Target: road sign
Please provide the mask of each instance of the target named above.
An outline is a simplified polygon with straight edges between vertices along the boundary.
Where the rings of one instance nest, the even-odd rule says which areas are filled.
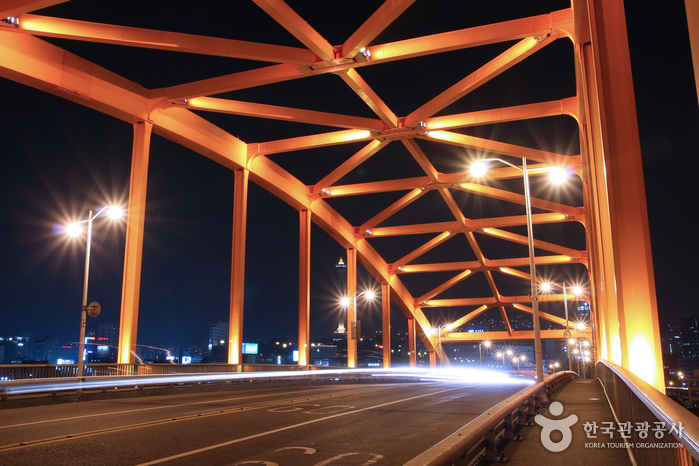
[[[101,310],[101,308],[100,304],[96,302],[92,302],[87,308],[88,313],[90,317],[96,317],[100,314]]]
[[[567,331],[564,331],[564,337],[566,338],[570,338],[571,336],[571,332],[569,330],[565,330]]]

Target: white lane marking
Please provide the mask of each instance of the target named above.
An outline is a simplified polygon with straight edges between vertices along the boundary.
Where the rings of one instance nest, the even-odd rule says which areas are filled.
[[[265,436],[281,432],[331,419],[387,406],[394,404],[439,394],[464,388],[462,387],[448,389],[439,391],[398,400],[381,404],[344,413],[337,414],[292,425],[268,431],[206,447],[159,459],[137,465],[138,466],[146,466],[163,463],[164,462],[189,456],[227,446]]]
[[[0,426],[0,429],[25,426],[46,423],[62,421],[66,421],[86,418],[113,415],[124,414],[136,412],[171,408],[216,403],[250,399],[280,395],[278,394],[267,394],[265,395],[259,395],[244,397],[232,398],[220,400],[216,400],[178,404],[169,405],[120,411],[109,412],[63,418],[55,419],[51,419],[4,426]],[[292,394],[311,392],[316,390],[303,390]]]
[[[316,453],[316,450],[312,448],[306,447],[283,447],[273,451],[276,452],[287,450],[304,450],[303,454],[306,455],[310,455]]]
[[[316,404],[296,404],[293,406],[285,406],[274,408],[269,409],[266,411],[271,412],[284,413],[296,411],[305,409],[302,407],[319,407],[322,405]]]
[[[324,466],[331,463],[337,459],[340,459],[344,457],[358,455],[365,455],[361,453],[346,453],[348,454],[343,454],[330,458],[313,466]],[[374,458],[369,460],[360,466],[367,466],[376,463],[378,460],[383,458],[383,455],[373,454],[367,454],[373,456]]]

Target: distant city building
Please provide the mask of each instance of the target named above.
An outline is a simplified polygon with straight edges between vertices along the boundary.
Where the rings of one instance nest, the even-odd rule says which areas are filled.
[[[119,328],[117,324],[113,323],[100,323],[87,328],[86,335],[86,342],[85,351],[87,355],[86,359],[88,363],[113,363],[117,361],[117,353],[119,341]]]
[[[0,359],[0,363],[20,363],[25,360],[31,360],[32,349],[33,345],[33,339],[28,336],[9,336],[7,337],[0,337]]]
[[[679,330],[676,325],[671,325],[669,324],[661,328],[661,346],[663,355],[681,355],[681,335]]]
[[[338,273],[338,279],[340,295],[345,297],[347,293],[347,266],[344,261],[342,257],[340,257],[339,261],[335,266]]]
[[[209,362],[228,363],[228,349],[229,327],[229,323],[220,320],[216,323],[210,325],[209,348]]]
[[[683,358],[695,358],[699,357],[699,319],[695,318],[682,318],[680,321],[680,337],[681,347],[680,352]]]
[[[319,344],[312,347],[310,351],[310,358],[313,365],[320,365],[327,366],[332,365],[332,361],[337,357],[337,345],[329,345]]]

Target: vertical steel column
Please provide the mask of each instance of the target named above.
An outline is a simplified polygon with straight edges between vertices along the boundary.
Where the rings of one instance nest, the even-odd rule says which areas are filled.
[[[387,283],[381,285],[382,287],[381,297],[382,301],[382,333],[383,355],[383,368],[391,368],[391,335],[390,302],[390,285]]]
[[[408,326],[409,348],[409,367],[416,367],[416,356],[417,358],[416,349],[416,323],[414,318],[408,318]]]
[[[147,180],[152,122],[136,122],[134,126],[134,136],[132,152],[132,162],[130,179],[125,246],[125,254],[121,303],[121,310],[118,355],[118,362],[122,364],[133,364],[135,360],[138,322],[143,241],[145,219],[146,197]]]
[[[244,301],[245,259],[246,235],[247,207],[248,184],[249,172],[244,169],[236,169],[235,174],[234,198],[231,273],[230,312],[228,364],[242,364],[243,317]]]
[[[310,362],[310,270],[311,248],[311,212],[307,210],[301,210],[299,213],[300,220],[299,237],[299,299],[298,308],[299,316],[298,320],[299,330],[298,337],[299,365],[308,365]]]
[[[622,353],[615,279],[614,250],[611,234],[611,225],[610,210],[605,169],[605,154],[602,127],[604,120],[600,107],[599,88],[595,76],[593,50],[591,44],[587,43],[581,47],[580,55],[587,120],[586,155],[583,161],[589,186],[589,196],[586,210],[589,214],[586,220],[588,241],[589,265],[595,282],[593,286],[594,295],[593,310],[598,309],[601,342],[602,346],[600,355],[617,364],[622,365]]]
[[[614,247],[615,284],[618,307],[622,365],[659,390],[664,390],[664,379],[654,278],[641,155],[623,0],[588,0],[588,6],[593,52],[595,78],[601,123],[599,140],[603,143],[607,193],[609,197],[612,243]]]
[[[357,260],[356,249],[350,247],[347,251],[347,296],[349,299],[349,304],[347,308],[347,368],[357,368],[357,341],[354,334],[353,328],[353,322],[357,322]]]

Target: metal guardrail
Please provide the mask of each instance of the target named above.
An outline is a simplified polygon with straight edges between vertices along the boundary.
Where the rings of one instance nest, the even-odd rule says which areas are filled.
[[[76,377],[69,377],[46,379],[28,379],[0,382],[0,409],[3,401],[40,397],[54,397],[62,395],[83,395],[116,391],[142,391],[158,388],[167,388],[220,385],[239,386],[250,384],[269,383],[311,382],[319,383],[336,382],[386,382],[407,381],[414,382],[433,379],[418,373],[402,370],[381,370],[330,368],[307,370],[300,370],[298,365],[295,370],[283,371],[250,371],[207,373],[180,373],[129,375],[114,377],[92,377],[81,380]]]
[[[574,372],[558,372],[548,377],[544,381],[520,391],[502,402],[494,406],[441,442],[404,465],[405,466],[450,466],[454,464],[470,464],[474,461],[484,459],[489,462],[504,461],[503,457],[498,455],[498,445],[500,441],[517,439],[519,427],[528,423],[541,407],[545,396],[550,397],[559,391],[571,380],[578,377]]]
[[[664,423],[665,428],[674,437],[670,440],[654,438],[653,430],[646,430],[646,438],[641,438],[641,429],[631,429],[631,438],[625,440],[629,445],[635,461],[640,466],[661,464],[665,466],[698,464],[699,458],[699,418],[632,373],[625,369],[607,361],[598,361],[594,371],[604,387],[618,422],[631,422],[634,428],[641,423],[648,423],[652,429],[658,423]],[[646,445],[659,442],[664,443],[664,448],[645,448]],[[682,445],[670,448],[671,444]],[[672,431],[672,425],[677,428]]]
[[[323,366],[276,365],[268,364],[172,364],[168,363],[156,364],[127,364],[108,363],[104,364],[85,364],[83,378],[143,375],[155,375],[193,373],[265,372],[271,371],[313,370],[327,368]],[[9,381],[33,379],[78,378],[78,365],[24,364],[6,364],[0,366],[0,382]]]

